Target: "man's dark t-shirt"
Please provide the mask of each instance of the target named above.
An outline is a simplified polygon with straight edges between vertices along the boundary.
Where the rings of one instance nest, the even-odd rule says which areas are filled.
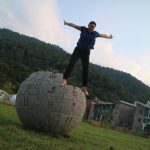
[[[77,47],[83,50],[89,50],[94,49],[94,45],[96,40],[96,36],[97,38],[99,34],[97,31],[93,31],[91,32],[87,30],[89,29],[83,26],[81,26],[81,32],[79,41],[77,43]]]

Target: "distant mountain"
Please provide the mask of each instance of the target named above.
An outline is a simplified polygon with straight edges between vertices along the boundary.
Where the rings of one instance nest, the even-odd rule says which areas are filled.
[[[146,102],[146,100],[150,100],[150,89],[149,91],[150,87],[147,85],[146,85],[141,81],[137,79],[133,76],[128,73],[121,71],[106,67],[102,67],[98,65],[95,64],[94,67],[96,70],[102,73],[111,78],[120,85],[121,85],[124,90],[129,92],[127,93],[131,95],[135,95],[136,95],[135,99],[134,96],[133,97],[133,99],[141,101]],[[127,94],[126,96],[128,96]]]
[[[59,70],[62,74],[64,70],[69,61],[70,54],[61,48],[59,46],[44,42],[32,37],[29,37],[7,29],[0,29],[0,88],[10,93],[16,93],[19,86],[23,80],[33,72],[40,70],[51,70],[51,68]],[[90,64],[89,71],[89,84],[90,98],[94,98],[96,97],[101,100],[106,101],[114,102],[118,100],[124,100],[130,102],[138,101],[145,102],[150,99],[150,87],[146,86],[145,84],[138,80],[134,77],[127,73],[93,64]],[[81,79],[82,68],[80,62],[78,62],[75,67],[73,71],[69,80],[69,83],[77,86],[81,86]]]

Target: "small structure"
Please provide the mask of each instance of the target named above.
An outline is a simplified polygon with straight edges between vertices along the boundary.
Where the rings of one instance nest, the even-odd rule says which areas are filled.
[[[9,101],[9,94],[6,92],[2,90],[0,90],[0,102],[5,102]]]
[[[89,121],[92,123],[97,124],[101,124],[105,123],[103,124],[111,125],[112,123],[112,119],[113,115],[112,117],[113,108],[113,104],[109,102],[105,102],[101,101],[97,103],[92,103],[90,113],[88,118],[88,122]]]
[[[86,108],[83,119],[86,120],[88,119],[92,105],[93,105],[93,102],[95,105],[95,102],[91,100],[86,100]]]
[[[95,125],[99,125],[101,124],[113,127],[114,128],[118,127],[127,130],[129,130],[136,133],[143,133],[149,135],[150,135],[150,101],[146,102],[148,103],[146,104],[136,101],[135,102],[134,104],[123,101],[118,101],[114,103],[99,101],[98,103],[92,102],[91,103],[90,108],[90,112],[88,118],[88,120],[91,124]]]
[[[9,100],[12,105],[15,105],[16,103],[16,98],[17,94],[13,94],[9,96]]]
[[[132,129],[132,125],[135,111],[136,106],[133,104],[123,101],[119,101],[113,104],[116,106],[114,106],[113,115],[113,126],[115,127],[119,126],[124,127],[128,129]]]
[[[134,117],[132,128],[132,131],[138,133],[136,132],[140,133],[142,132],[146,134],[150,134],[150,111],[149,100],[147,104],[144,104],[137,101],[135,101],[135,105],[136,107]]]

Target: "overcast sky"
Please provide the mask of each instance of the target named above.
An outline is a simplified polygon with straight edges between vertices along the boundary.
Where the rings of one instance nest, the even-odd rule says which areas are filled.
[[[63,24],[63,20],[74,23],[81,26],[87,26],[90,21],[95,21],[97,25],[95,30],[103,34],[111,34],[115,37],[112,39],[107,39],[97,38],[94,51],[93,49],[90,56],[90,62],[106,67],[110,67],[119,70],[129,73],[145,83],[145,84],[150,85],[150,26],[150,18],[149,20],[150,12],[150,1],[146,0],[125,0],[123,1],[117,0],[50,0],[0,0],[0,28],[7,28],[14,31],[34,37],[46,42],[58,45],[68,52],[72,53],[80,35],[80,31],[74,29]]]

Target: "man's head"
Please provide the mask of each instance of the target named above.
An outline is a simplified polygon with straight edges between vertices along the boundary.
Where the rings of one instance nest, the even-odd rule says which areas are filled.
[[[88,30],[91,32],[95,29],[96,25],[97,24],[93,21],[91,21],[88,25]]]

